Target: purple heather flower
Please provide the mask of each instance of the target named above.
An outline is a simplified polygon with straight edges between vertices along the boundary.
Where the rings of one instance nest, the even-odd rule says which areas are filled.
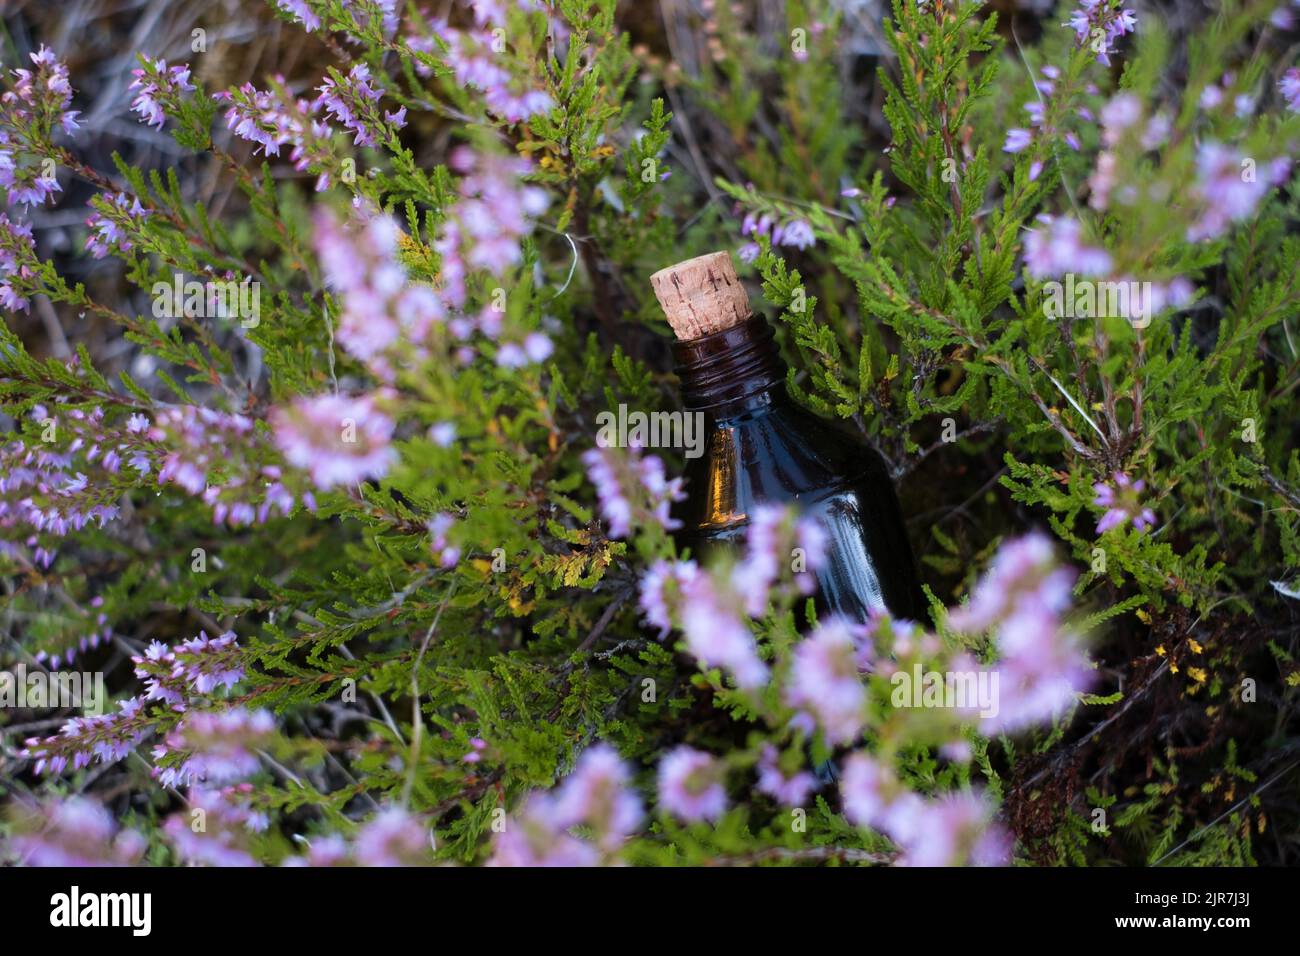
[[[153,756],[157,764],[174,753],[180,756],[174,766],[156,766],[152,772],[163,786],[176,787],[200,783],[211,787],[229,784],[252,776],[260,766],[257,751],[268,743],[275,730],[275,721],[268,710],[250,711],[237,707],[226,710],[194,712],[168,733],[163,744],[154,747]]]
[[[114,250],[125,252],[133,248],[134,244],[130,238],[131,230],[138,229],[152,215],[140,204],[139,199],[119,192],[102,198],[108,207],[108,213],[96,207],[85,221],[89,231],[84,247],[97,259],[103,258]]]
[[[1031,145],[1033,138],[1032,132],[1022,128],[1010,128],[1002,150],[1009,153],[1019,153]]]
[[[993,808],[982,795],[968,792],[944,794],[936,799],[910,805],[919,811],[916,819],[906,819],[902,813],[894,814],[894,820],[910,838],[898,865],[928,867],[947,866],[965,863],[976,866],[1003,866],[1009,864],[1011,841],[1003,830],[992,823]]]
[[[35,812],[20,812],[16,832],[10,842],[10,848],[17,853],[20,865],[42,867],[93,867],[133,865],[139,861],[147,845],[146,839],[133,830],[119,830],[111,813],[99,802],[79,795],[54,800],[37,808]]]
[[[1097,168],[1090,176],[1088,182],[1090,192],[1089,205],[1094,209],[1103,210],[1108,207],[1110,200],[1110,194],[1115,184],[1116,178],[1116,158],[1113,152],[1106,150],[1098,154],[1097,161]]]
[[[439,566],[445,569],[453,568],[458,563],[461,553],[461,548],[448,543],[447,533],[455,524],[455,518],[448,513],[440,512],[432,517],[428,524],[431,541],[431,551]]]
[[[815,237],[811,226],[807,221],[800,219],[796,219],[786,224],[782,244],[788,246],[800,249],[806,249],[815,244]]]
[[[555,102],[547,92],[527,86],[516,80],[502,64],[493,49],[495,41],[493,34],[484,30],[456,30],[439,21],[432,28],[445,46],[445,50],[429,36],[412,37],[408,42],[412,49],[444,59],[459,86],[480,91],[487,109],[498,118],[512,125],[553,109]],[[417,63],[417,71],[427,74],[429,67]],[[505,20],[493,20],[501,24]]]
[[[1195,298],[1195,285],[1182,276],[1174,278],[1167,282],[1152,282],[1148,307],[1150,315],[1156,315],[1168,308],[1180,308],[1190,303]]]
[[[771,214],[757,215],[751,212],[746,215],[742,221],[741,234],[755,238],[765,235],[773,246],[782,245],[803,249],[814,246],[815,238],[811,225],[805,220],[796,218],[777,222]],[[753,243],[755,256],[757,254],[757,243]]]
[[[648,568],[641,580],[640,588],[639,605],[648,623],[659,629],[660,638],[672,630],[672,610],[680,602],[681,589],[700,572],[694,561],[670,562],[660,558]]]
[[[699,574],[682,583],[679,613],[688,651],[706,667],[718,667],[730,673],[737,686],[746,690],[753,690],[765,684],[768,678],[768,668],[759,657],[753,636],[745,620],[727,605],[708,575]]]
[[[670,532],[680,525],[670,517],[670,504],[683,499],[682,478],[667,479],[662,460],[654,455],[642,455],[639,448],[632,446],[621,452],[617,449],[596,447],[584,452],[581,459],[586,468],[588,478],[595,487],[602,517],[609,526],[609,537],[625,538],[630,535],[634,520],[638,527],[650,521]]]
[[[125,758],[153,728],[153,721],[142,713],[143,701],[139,698],[131,698],[120,702],[116,713],[71,718],[62,726],[58,735],[45,738],[28,738],[19,756],[35,760],[35,773],[61,774],[70,767],[75,770],[89,766],[92,761],[110,764]]]
[[[390,807],[376,814],[361,827],[354,842],[354,851],[358,865],[376,867],[397,867],[416,866],[427,862],[429,843],[428,833],[423,825],[406,811],[398,807]]]
[[[265,155],[279,155],[282,145],[292,146],[289,158],[294,168],[299,171],[315,170],[318,175],[315,187],[318,192],[328,188],[339,165],[330,142],[333,131],[327,123],[317,117],[321,104],[320,100],[295,99],[284,91],[284,78],[277,76],[275,89],[268,91],[259,91],[249,82],[237,88],[213,94],[214,100],[226,104],[226,126],[236,136],[257,145]]]
[[[799,806],[805,804],[810,794],[816,787],[816,779],[808,771],[799,771],[788,777],[780,767],[778,762],[779,754],[776,747],[767,742],[763,747],[757,767],[758,773],[758,789],[772,797],[778,802],[786,806]]]
[[[390,444],[395,423],[377,408],[373,395],[353,396],[324,394],[296,400],[292,405],[275,408],[270,416],[275,441],[291,465],[307,471],[318,489],[327,490],[342,485],[352,485],[369,478],[379,478],[386,474],[399,457]]]
[[[164,126],[167,108],[175,109],[183,93],[192,92],[196,89],[190,82],[191,71],[187,65],[168,66],[165,60],[160,59],[150,62],[146,60],[146,66],[131,71],[134,78],[128,89],[137,91],[130,110],[139,114],[142,122],[160,129]]]
[[[45,174],[40,167],[33,165],[19,166],[15,164],[12,153],[4,147],[4,141],[0,139],[0,186],[6,190],[9,206],[22,205],[42,204],[48,199],[63,190],[55,176]]]
[[[1100,110],[1099,117],[1103,129],[1102,138],[1103,144],[1108,147],[1117,145],[1124,131],[1136,125],[1142,118],[1142,106],[1140,100],[1132,93],[1120,93],[1107,102]]]
[[[1143,150],[1152,150],[1158,148],[1166,142],[1172,129],[1172,123],[1168,114],[1160,111],[1149,119],[1140,139],[1140,144]]]
[[[315,243],[325,279],[340,305],[336,335],[343,347],[381,380],[390,384],[395,378],[396,351],[405,351],[407,359],[427,360],[430,356],[428,346],[432,330],[447,317],[441,298],[428,284],[412,282],[397,255],[404,234],[392,215],[365,208],[343,224],[326,210],[316,215]]]
[[[601,743],[584,750],[572,772],[553,793],[552,821],[560,830],[581,824],[590,827],[595,833],[597,843],[607,852],[615,849],[640,826],[644,815],[640,800],[629,788],[631,776],[629,769],[612,746]]]
[[[899,789],[891,774],[869,754],[859,752],[850,756],[844,763],[840,787],[844,812],[849,821],[859,826],[880,827],[896,794],[904,799],[920,799],[908,792],[896,793]]]
[[[529,361],[533,363],[540,363],[546,360],[553,353],[554,345],[548,336],[539,332],[531,332],[524,338],[523,348]]]
[[[56,178],[44,175],[40,165],[19,166],[15,161],[15,155],[41,156],[49,154],[51,138],[56,130],[70,135],[79,128],[79,111],[69,110],[73,93],[67,68],[48,47],[43,46],[29,55],[35,70],[14,69],[9,90],[0,96],[0,186],[6,187],[9,205],[39,203],[61,189]]]
[[[1003,865],[1009,861],[1009,839],[991,822],[992,808],[982,796],[971,793],[948,794],[934,799],[927,799],[903,787],[888,769],[866,753],[858,752],[849,757],[845,764],[840,787],[845,813],[852,823],[884,832],[903,852],[899,862],[904,865],[932,866],[973,865]]]
[[[1231,224],[1249,218],[1261,200],[1273,184],[1269,176],[1248,174],[1254,167],[1238,151],[1214,142],[1205,142],[1200,145],[1197,156],[1198,176],[1192,193],[1202,206],[1200,216],[1189,228],[1187,234],[1189,241],[1214,238],[1225,233]]]
[[[320,17],[313,11],[306,0],[275,0],[277,7],[282,11],[292,16],[297,22],[301,23],[307,32],[312,32],[320,28],[322,24]]]
[[[385,92],[382,86],[373,82],[368,65],[355,63],[345,77],[328,76],[318,90],[320,94],[317,103],[324,108],[326,114],[335,117],[354,137],[355,146],[376,147],[380,135],[386,135],[405,126],[404,110],[398,113],[382,113],[377,105]]]
[[[601,853],[594,845],[569,835],[566,827],[556,824],[554,802],[547,794],[533,794],[525,800],[520,810],[510,818],[504,830],[497,834],[493,844],[493,853],[488,862],[488,866],[521,867],[584,867],[597,865],[601,860]]]
[[[658,769],[658,793],[660,808],[688,822],[718,820],[726,810],[727,798],[724,782],[725,768],[709,754],[686,746],[679,746],[661,758]]]
[[[1284,98],[1289,109],[1294,112],[1300,112],[1300,68],[1292,67],[1285,72],[1279,81],[1278,88]]]
[[[209,638],[203,630],[197,637],[170,647],[157,641],[152,642],[142,655],[132,656],[136,676],[144,680],[146,688],[145,700],[159,700],[182,712],[187,710],[194,695],[207,696],[219,687],[232,688],[244,675],[244,652],[239,648],[235,632],[228,631],[216,638]]]
[[[155,422],[144,433],[145,442],[140,447],[127,442],[118,448],[132,468],[144,474],[150,473],[152,457],[161,458],[158,473],[159,484],[173,484],[202,499],[213,508],[213,522],[241,526],[264,523],[275,512],[288,516],[298,498],[309,511],[315,508],[309,491],[295,497],[282,483],[279,467],[254,460],[274,454],[270,444],[255,431],[253,421],[245,416],[194,406],[174,406],[158,411]],[[237,472],[223,483],[214,481],[217,471]],[[257,480],[249,481],[246,475],[255,475]]]
[[[489,155],[476,156],[466,148],[455,150],[451,158],[453,167],[464,172],[459,187],[461,198],[453,208],[435,248],[443,257],[442,281],[444,290],[451,304],[462,306],[465,300],[464,273],[467,268],[482,269],[499,277],[522,261],[521,239],[532,230],[533,220],[548,208],[549,197],[541,188],[521,185],[521,178],[531,172],[533,166],[525,159]]]
[[[1081,0],[1080,8],[1071,13],[1069,24],[1075,31],[1079,45],[1088,45],[1096,52],[1098,61],[1104,65],[1110,66],[1109,53],[1118,38],[1136,30],[1136,15],[1132,9],[1121,9],[1118,0]]]
[[[163,828],[164,834],[179,858],[186,864],[222,867],[253,867],[259,864],[252,854],[251,835],[265,829],[268,823],[265,814],[251,808],[248,797],[249,790],[246,784],[215,791],[195,788],[188,792],[186,808],[168,817]],[[203,828],[194,827],[196,809],[202,811]]]
[[[1051,541],[1041,533],[1031,534],[1003,543],[994,558],[991,567],[982,577],[974,589],[969,603],[950,612],[948,622],[956,630],[972,633],[988,630],[1007,618],[1028,611],[1041,615],[1057,616],[1069,607],[1072,576],[1067,569],[1054,567],[1055,554]]]
[[[451,447],[456,438],[457,432],[456,425],[452,422],[439,422],[430,427],[428,431],[428,437],[436,446],[444,448]]]
[[[290,114],[271,92],[258,90],[249,82],[238,88],[213,94],[213,100],[227,104],[226,125],[232,134],[259,147],[264,155],[277,157],[281,146],[293,140],[295,132],[301,133],[301,123],[293,123]]]
[[[10,311],[27,311],[29,304],[28,297],[20,293],[15,286],[15,280],[21,281],[31,277],[37,264],[31,224],[12,222],[5,213],[0,213],[0,306]]]
[[[1107,509],[1097,525],[1096,533],[1100,535],[1113,528],[1121,527],[1131,519],[1137,531],[1144,531],[1155,525],[1155,515],[1152,509],[1141,507],[1139,496],[1146,486],[1143,479],[1132,480],[1124,472],[1117,472],[1112,477],[1110,484],[1098,482],[1092,486],[1096,496],[1093,502],[1094,506]]]
[[[780,576],[783,568],[789,566],[796,546],[802,553],[805,567],[794,576],[803,594],[812,594],[817,583],[811,572],[823,564],[827,535],[814,518],[790,518],[786,507],[764,504],[756,509],[747,529],[747,544],[744,558],[733,568],[730,584],[740,596],[749,615],[757,617],[765,612],[769,599],[769,591]]]
[[[1035,533],[1002,545],[990,569],[977,584],[968,604],[949,613],[948,623],[956,630],[972,634],[992,629],[996,633],[999,659],[992,667],[998,678],[998,713],[984,720],[986,732],[1012,731],[1057,715],[1075,701],[1077,693],[1089,685],[1092,671],[1075,635],[1060,620],[1069,605],[1074,573],[1056,565],[1052,544],[1045,536]]]
[[[794,709],[811,714],[830,744],[850,743],[858,735],[865,721],[866,692],[859,674],[857,659],[858,650],[848,623],[840,617],[831,617],[822,622],[795,647],[790,671],[785,689],[785,701]]]
[[[1111,258],[1104,249],[1089,246],[1081,242],[1081,224],[1069,216],[1054,217],[1044,214],[1037,217],[1043,225],[1037,229],[1029,230],[1025,239],[1025,265],[1031,276],[1042,280],[1061,275],[1068,271],[1080,275],[1104,275],[1111,269]]]

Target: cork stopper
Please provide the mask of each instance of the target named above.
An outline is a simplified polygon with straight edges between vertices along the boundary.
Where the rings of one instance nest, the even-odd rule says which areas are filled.
[[[650,278],[653,289],[677,338],[681,340],[691,340],[719,332],[745,322],[752,314],[746,293],[738,278],[728,252],[719,251],[685,261],[656,272]]]

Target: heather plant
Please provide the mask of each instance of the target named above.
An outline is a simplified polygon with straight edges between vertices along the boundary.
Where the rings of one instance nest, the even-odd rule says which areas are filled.
[[[1294,54],[1300,10],[1276,0],[1225,3],[1186,24],[1107,0],[1007,20],[974,0],[898,0],[881,20],[870,5],[825,2],[664,4],[661,24],[601,0],[477,0],[436,18],[419,2],[275,0],[266,12],[312,48],[311,74],[204,79],[211,48],[141,50],[128,80],[130,121],[163,132],[229,189],[229,202],[206,203],[197,176],[85,149],[77,77],[58,48],[6,49],[0,109],[0,385],[1,767],[0,859],[28,864],[371,865],[1277,863],[1294,860],[1300,459],[1296,452],[1300,78]],[[702,559],[674,536],[684,450],[597,442],[601,411],[680,409],[649,273],[718,247],[732,250],[774,321],[797,401],[856,430],[897,480],[930,603],[927,620],[819,618],[811,598],[825,534],[793,510],[763,509],[734,553]],[[32,675],[103,672],[111,699],[98,709],[25,695]],[[41,212],[68,203],[74,185],[89,194],[74,250],[59,245]],[[46,354],[32,316],[51,320],[74,345],[67,356]],[[76,281],[71,258],[90,260],[116,283]],[[81,329],[111,327],[115,350],[88,348]]]

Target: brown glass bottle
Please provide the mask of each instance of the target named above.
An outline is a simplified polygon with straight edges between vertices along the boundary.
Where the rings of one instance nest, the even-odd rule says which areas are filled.
[[[687,464],[687,499],[678,507],[682,541],[698,553],[742,536],[757,504],[791,503],[820,522],[827,533],[827,558],[817,572],[819,609],[863,622],[871,611],[887,610],[896,617],[922,620],[924,603],[894,487],[882,459],[849,430],[795,405],[785,389],[785,368],[769,325],[760,317],[749,317],[747,304],[738,312],[743,292],[727,261],[714,264],[704,282],[735,283],[736,289],[725,289],[732,318],[720,321],[720,331],[675,342],[672,349],[687,411],[704,413],[706,423],[704,453]],[[692,297],[692,330],[709,328],[709,316],[700,311],[716,304],[707,298]],[[664,301],[666,312],[676,303]]]

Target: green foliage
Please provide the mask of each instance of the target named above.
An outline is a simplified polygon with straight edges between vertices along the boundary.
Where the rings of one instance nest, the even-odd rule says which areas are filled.
[[[1194,239],[1201,144],[1222,142],[1263,169],[1300,145],[1300,115],[1199,107],[1202,91],[1235,70],[1222,98],[1268,95],[1275,78],[1252,52],[1271,4],[1226,4],[1190,38],[1173,36],[1150,14],[1112,71],[1049,17],[1037,45],[1024,48],[981,3],[894,0],[877,77],[884,131],[855,111],[836,46],[850,26],[816,0],[785,4],[787,33],[805,31],[806,57],[754,31],[722,3],[708,24],[717,47],[672,71],[637,50],[613,0],[569,0],[508,14],[506,63],[553,102],[523,124],[502,120],[449,67],[445,38],[426,48],[385,30],[379,8],[330,0],[311,5],[418,123],[369,149],[337,134],[310,173],[332,175],[322,197],[269,162],[241,163],[215,128],[217,105],[203,86],[167,111],[170,134],[236,188],[235,211],[204,205],[177,169],[93,171],[65,149],[59,161],[98,186],[92,208],[110,214],[109,185],[150,210],[120,258],[123,290],[109,306],[46,259],[32,263],[31,286],[66,321],[84,314],[118,327],[150,371],[108,378],[85,351],[74,364],[48,357],[0,322],[0,402],[15,440],[39,448],[37,409],[104,410],[109,420],[189,403],[250,416],[265,449],[268,411],[303,395],[374,388],[373,372],[337,344],[340,302],[315,253],[313,216],[357,202],[392,212],[406,230],[399,254],[412,282],[442,288],[447,264],[437,241],[457,200],[458,176],[426,147],[434,136],[534,162],[527,180],[552,198],[511,275],[500,322],[514,334],[546,330],[557,346],[545,363],[507,369],[490,342],[480,360],[457,364],[450,336],[394,372],[398,463],[382,478],[321,494],[317,509],[237,529],[216,525],[202,501],[126,468],[106,481],[104,494],[129,520],[70,534],[48,570],[3,549],[5,652],[22,661],[69,652],[103,612],[124,652],[233,627],[247,656],[235,699],[278,714],[286,774],[262,773],[256,803],[278,822],[257,850],[268,861],[291,853],[290,833],[346,830],[378,804],[400,803],[437,834],[436,859],[479,863],[489,855],[496,812],[559,780],[594,739],[612,741],[651,792],[655,760],[683,741],[733,761],[732,806],[716,824],[684,824],[661,812],[625,856],[648,865],[883,863],[895,852],[884,836],[848,824],[830,787],[799,821],[752,787],[762,713],[639,621],[636,584],[651,560],[678,556],[673,540],[657,526],[611,541],[580,459],[603,408],[673,408],[677,401],[647,275],[694,252],[739,245],[739,217],[806,223],[817,241],[800,249],[757,235],[752,267],[789,366],[789,392],[817,414],[851,422],[898,479],[934,608],[958,602],[1003,539],[1034,525],[1049,528],[1080,572],[1074,591],[1098,667],[1097,687],[1054,726],[1015,740],[972,738],[972,761],[949,761],[923,741],[892,755],[909,789],[931,795],[983,785],[1017,832],[1019,860],[1055,864],[1254,864],[1269,816],[1258,789],[1295,738],[1297,632],[1286,607],[1300,589],[1300,452],[1295,451],[1300,299],[1297,179],[1266,189],[1253,213],[1213,236]],[[1117,316],[1053,318],[1049,281],[1025,266],[1026,237],[1040,213],[1077,219],[1082,243],[1106,251],[1117,276],[1194,285],[1192,300],[1157,310],[1146,327]],[[256,279],[263,290],[260,323],[138,314],[157,284],[212,272]],[[1108,146],[1093,116],[1120,91],[1171,125],[1160,147]],[[1143,481],[1155,527],[1098,529],[1098,490],[1121,473]],[[1045,111],[1029,148],[1012,155],[1002,145],[1032,97]],[[762,647],[783,652],[798,639],[791,607],[761,623]],[[430,551],[430,520],[450,514],[459,561],[445,568]],[[1109,205],[1088,184],[1103,150],[1118,164]],[[496,280],[470,275],[466,312],[488,308]],[[24,801],[56,787],[25,772],[3,788]],[[100,651],[120,697],[137,691],[128,666]],[[140,756],[120,768],[123,789],[148,791]],[[167,812],[157,791],[133,811],[150,827]],[[1175,96],[1166,81],[1185,43],[1188,65]],[[433,441],[430,427],[455,422],[453,443]],[[1238,693],[1247,678],[1262,685],[1258,704]],[[1045,65],[1056,70],[1050,94],[1035,87]]]

